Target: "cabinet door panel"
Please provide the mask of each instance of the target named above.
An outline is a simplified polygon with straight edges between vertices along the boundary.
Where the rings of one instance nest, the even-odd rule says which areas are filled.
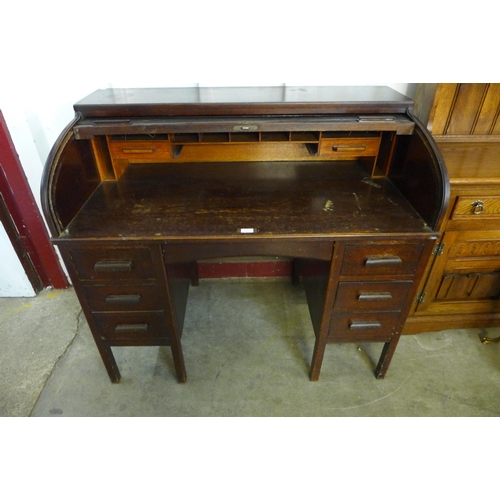
[[[499,311],[500,281],[500,259],[497,252],[500,247],[500,231],[482,232],[476,231],[452,232],[445,233],[441,244],[444,251],[435,257],[426,285],[423,291],[423,300],[417,307],[416,312],[452,314],[460,314]]]

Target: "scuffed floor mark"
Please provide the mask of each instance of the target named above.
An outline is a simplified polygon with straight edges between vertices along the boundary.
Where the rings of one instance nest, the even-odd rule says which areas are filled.
[[[351,406],[347,407],[330,407],[327,409],[334,410],[347,410],[354,409],[371,405],[381,401],[388,398],[394,394],[401,389],[402,386],[408,381],[411,376],[411,373],[397,388],[388,394],[369,402],[358,405]]]
[[[29,303],[28,303],[16,308],[15,308],[0,316],[0,321],[20,312],[22,312],[33,307],[33,304]]]
[[[427,335],[416,335],[413,337],[419,346],[421,348],[428,351],[435,351],[443,349],[449,347],[453,343],[452,339],[445,334],[441,334]]]

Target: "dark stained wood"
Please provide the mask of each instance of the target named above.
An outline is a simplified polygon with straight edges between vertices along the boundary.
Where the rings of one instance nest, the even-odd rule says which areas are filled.
[[[444,166],[432,138],[409,112],[412,101],[388,88],[267,87],[222,89],[114,89],[96,92],[75,105],[76,119],[57,141],[47,165],[43,183],[45,213],[50,220],[54,243],[59,246],[96,343],[112,382],[121,378],[110,347],[120,345],[170,345],[178,382],[187,381],[181,339],[190,283],[198,283],[197,261],[212,258],[277,256],[293,260],[293,283],[304,286],[316,339],[310,370],[310,380],[318,380],[327,342],[384,342],[384,346],[374,375],[378,378],[385,376],[437,237],[436,228],[447,210],[448,182]]]
[[[181,115],[186,116],[212,116],[280,114],[381,113],[403,113],[413,103],[409,98],[387,87],[283,87],[164,88],[160,89],[107,89],[99,90],[75,104],[73,109],[85,117],[124,117]]]
[[[102,183],[68,226],[64,238],[97,238],[114,237],[166,239],[225,237],[252,239],[256,237],[313,236],[371,234],[404,234],[411,231],[423,234],[431,232],[423,221],[387,179],[368,180],[366,169],[355,163],[254,162],[250,163],[163,165],[132,165],[118,183]],[[254,230],[251,234],[241,234],[242,229]],[[106,221],[105,226],[97,222],[104,217]]]

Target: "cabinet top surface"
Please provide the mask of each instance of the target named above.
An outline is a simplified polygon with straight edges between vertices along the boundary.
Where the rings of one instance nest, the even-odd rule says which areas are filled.
[[[362,112],[367,113],[403,113],[414,103],[411,99],[388,87],[380,86],[281,86],[279,87],[213,87],[102,89],[94,92],[74,105],[74,110],[85,117],[191,115],[288,114],[318,114]]]

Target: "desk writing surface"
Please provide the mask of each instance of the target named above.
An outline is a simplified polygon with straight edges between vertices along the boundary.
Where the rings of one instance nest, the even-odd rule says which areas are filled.
[[[419,216],[388,179],[371,179],[361,164],[349,162],[267,162],[131,165],[119,181],[101,183],[94,193],[68,227],[65,237],[80,238],[122,238],[175,239],[203,237],[310,236],[416,233],[422,234],[430,231]],[[106,224],[95,224],[99,219]]]

